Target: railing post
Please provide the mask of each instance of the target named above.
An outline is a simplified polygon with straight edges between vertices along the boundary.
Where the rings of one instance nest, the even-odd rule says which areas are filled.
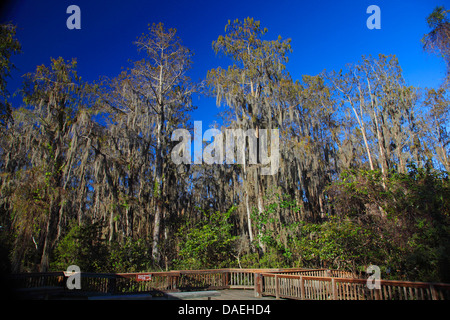
[[[381,289],[374,289],[375,291],[375,300],[381,300]]]
[[[334,278],[331,279],[332,293],[332,299],[334,300],[338,300],[337,291],[336,283]]]
[[[173,275],[173,290],[179,291],[178,290],[179,285],[180,287],[180,278],[181,280],[180,274],[175,274],[177,275]]]
[[[116,291],[116,278],[114,277],[109,277],[108,280],[108,286],[107,293],[112,294],[114,294]]]
[[[168,277],[168,289],[171,290],[175,290],[176,286],[176,279],[174,275],[170,275],[166,276]]]
[[[262,277],[260,273],[256,273],[254,274],[255,290],[255,297],[261,297],[262,295]]]
[[[432,299],[433,300],[439,300],[438,297],[437,292],[435,288],[431,283],[429,287],[430,287],[430,288]]]
[[[276,299],[279,299],[280,297],[280,287],[278,275],[275,275],[275,291]]]
[[[305,300],[305,291],[304,280],[302,276],[300,278],[300,285],[301,299],[304,300]]]
[[[229,275],[230,271],[224,271],[222,274],[222,279],[223,285],[225,288],[229,288],[230,287],[229,282]]]

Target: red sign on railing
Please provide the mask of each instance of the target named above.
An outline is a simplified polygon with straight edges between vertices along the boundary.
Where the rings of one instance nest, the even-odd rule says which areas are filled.
[[[150,274],[137,274],[136,276],[136,280],[139,281],[152,281],[152,275]]]

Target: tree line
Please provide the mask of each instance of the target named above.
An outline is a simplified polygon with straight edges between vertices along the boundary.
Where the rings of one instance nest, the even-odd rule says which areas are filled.
[[[229,64],[209,70],[206,79],[199,83],[189,79],[193,53],[182,44],[175,29],[167,28],[161,23],[153,25],[133,43],[143,56],[115,78],[102,77],[93,83],[83,81],[77,72],[77,60],[54,59],[25,76],[19,92],[23,99],[23,106],[11,106],[5,84],[13,66],[10,57],[21,50],[13,24],[1,25],[1,65],[0,218],[3,259],[2,268],[13,272],[63,270],[74,263],[84,271],[116,272],[190,268],[243,267],[324,267],[360,271],[372,263],[380,266],[384,278],[449,282],[450,246],[449,117],[449,83],[447,78],[438,89],[408,86],[396,55],[365,56],[341,70],[293,79],[288,70],[288,57],[292,51],[290,39],[266,39],[267,29],[252,18],[228,21],[224,33],[212,43],[215,54],[228,58]],[[221,129],[279,129],[279,170],[273,175],[261,175],[263,165],[249,163],[249,142],[245,142],[244,162],[240,164],[176,164],[170,159],[175,143],[170,138],[175,129],[194,130],[191,115],[194,94],[213,96],[220,109]],[[424,50],[441,54],[449,68],[450,22],[444,7],[437,7],[427,19],[431,32],[423,37]]]

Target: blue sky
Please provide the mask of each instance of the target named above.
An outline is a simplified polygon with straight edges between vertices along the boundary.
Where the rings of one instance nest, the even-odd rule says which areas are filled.
[[[147,29],[147,24],[162,22],[168,27],[176,28],[183,44],[195,52],[193,68],[190,75],[194,81],[205,77],[207,70],[226,64],[225,60],[215,56],[210,44],[222,33],[228,20],[243,19],[249,16],[261,21],[261,25],[268,28],[267,39],[275,39],[280,35],[284,38],[291,38],[293,51],[289,58],[288,69],[294,79],[300,79],[303,74],[314,75],[324,70],[340,70],[348,63],[357,62],[363,55],[396,54],[404,73],[404,77],[410,85],[436,87],[440,84],[445,74],[444,62],[438,57],[425,53],[422,49],[420,38],[429,31],[425,18],[437,5],[445,5],[447,0],[394,0],[294,1],[280,0],[276,1],[250,0],[209,1],[141,0],[113,1],[97,0],[47,0],[41,1],[17,0],[2,9],[1,22],[10,21],[18,26],[17,36],[22,45],[23,53],[12,58],[17,68],[8,83],[11,93],[21,84],[23,74],[34,71],[37,65],[49,63],[50,57],[77,58],[79,75],[86,81],[93,81],[102,76],[114,77],[133,60],[140,58],[132,42]],[[198,107],[191,119],[204,122],[204,128],[212,121],[219,110],[211,98],[197,97],[194,102]],[[67,6],[77,4],[81,10],[81,30],[70,30],[66,28]],[[373,4],[381,8],[381,30],[370,30],[366,27],[367,7]]]

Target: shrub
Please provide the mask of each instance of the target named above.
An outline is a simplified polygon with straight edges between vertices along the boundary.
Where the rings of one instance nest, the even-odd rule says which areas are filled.
[[[117,242],[110,245],[110,254],[109,256],[111,272],[144,272],[152,269],[151,244],[141,239],[134,240],[130,238],[126,238],[121,244]]]
[[[73,224],[70,230],[58,244],[56,248],[55,247],[54,257],[51,264],[51,269],[56,270],[66,270],[69,265],[76,265],[80,267],[81,271],[86,272],[105,272],[105,268],[108,264],[108,248],[101,236],[101,232],[102,226],[100,222],[90,224],[85,224],[81,226]]]
[[[179,246],[179,258],[174,262],[178,269],[199,269],[228,267],[234,263],[235,240],[238,238],[232,234],[233,229],[233,225],[230,221],[230,217],[237,207],[232,206],[226,213],[216,212],[207,212],[201,210],[205,218],[192,227],[182,226],[178,231],[177,235],[180,239]]]

